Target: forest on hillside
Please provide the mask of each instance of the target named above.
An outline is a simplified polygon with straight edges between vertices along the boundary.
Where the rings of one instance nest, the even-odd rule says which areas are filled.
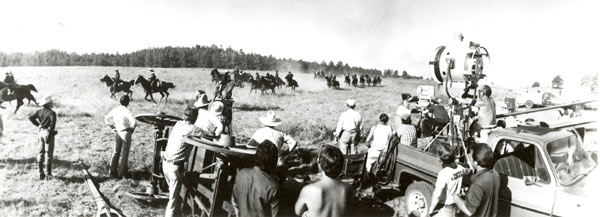
[[[193,47],[170,47],[150,48],[124,54],[100,53],[81,54],[55,50],[31,53],[6,53],[0,52],[0,66],[4,67],[9,66],[108,66],[141,67],[186,68],[215,68],[253,70],[273,70],[312,73],[316,71],[324,71],[328,73],[341,74],[352,73],[400,77],[398,70],[387,69],[383,71],[376,69],[368,69],[360,67],[354,67],[340,61],[321,62],[298,60],[287,58],[279,58],[252,53],[246,53],[242,50],[235,50],[230,47],[225,48],[216,45],[206,46],[197,45]],[[408,75],[406,71],[400,74]]]

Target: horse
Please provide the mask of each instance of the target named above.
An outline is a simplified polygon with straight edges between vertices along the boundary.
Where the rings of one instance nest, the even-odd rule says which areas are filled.
[[[365,85],[365,79],[364,75],[361,75],[359,79],[359,81],[362,87],[366,86]]]
[[[111,94],[111,98],[116,98],[115,94],[121,91],[125,92],[129,97],[132,97],[133,92],[131,90],[131,86],[133,86],[134,82],[134,80],[130,80],[129,82],[125,82],[125,81],[118,85],[117,84],[116,90],[113,85],[114,83],[113,79],[111,78],[107,75],[106,75],[100,79],[101,82],[106,83],[106,86],[109,87],[109,90]]]
[[[286,84],[280,77],[276,77],[277,79],[276,84],[277,88],[279,88],[280,90],[281,87],[286,85]],[[286,81],[287,79],[289,84],[289,79],[286,78]]]
[[[379,76],[375,76],[374,80],[373,78],[372,85],[374,86],[378,86],[376,85],[381,83],[381,78]]]
[[[244,82],[249,82],[251,77],[253,76],[249,73],[245,73],[245,72],[243,73],[234,73],[234,79],[233,79],[236,86],[243,88],[244,86]]]
[[[371,86],[371,82],[372,82],[371,78],[367,75],[365,75],[365,80],[367,84],[367,86]]]
[[[172,88],[176,88],[174,84],[170,82],[161,81],[159,85],[155,88],[152,87],[150,81],[145,79],[142,75],[139,75],[135,81],[135,84],[141,84],[141,85],[144,90],[146,94],[144,98],[145,100],[149,101],[156,103],[156,102],[153,97],[153,93],[157,92],[161,94],[161,98],[160,98],[159,102],[162,101],[163,97],[167,102],[169,94],[168,89]],[[150,101],[148,98],[149,95],[150,99]]]
[[[350,86],[351,84],[351,80],[349,75],[345,75],[344,81],[346,85],[346,86]]]
[[[340,89],[340,85],[339,81],[336,81],[338,80],[334,78],[336,77],[332,78],[331,79],[331,84],[332,88],[336,89]]]
[[[291,78],[288,82],[287,86],[286,87],[286,88],[289,87],[294,91],[295,91],[295,88],[298,87],[299,87],[299,86],[296,80],[292,79]]]
[[[266,77],[262,77],[260,81],[262,85],[261,86],[261,90],[263,93],[264,95],[264,91],[269,90],[271,90],[272,94],[275,94],[275,89],[277,85],[277,84],[276,80],[275,82],[270,80],[265,76]]]
[[[211,71],[212,82],[217,83],[218,83],[223,79],[224,75],[225,74],[220,74],[218,70],[218,68],[217,70],[216,68]]]
[[[251,77],[249,81],[251,85],[250,91],[249,94],[250,96],[250,92],[251,94],[254,89],[255,93],[256,93],[257,90],[261,90],[262,93],[262,82],[261,84],[260,80],[257,80],[252,77]]]
[[[356,87],[358,84],[358,79],[355,73],[352,77],[352,85]]]
[[[8,101],[17,100],[17,105],[15,110],[14,113],[16,113],[20,107],[24,104],[23,99],[27,99],[30,101],[28,102],[33,101],[38,105],[37,101],[35,99],[31,93],[31,91],[37,92],[37,89],[31,84],[27,84],[29,85],[18,85],[14,88],[13,89],[13,94],[9,94],[9,87],[2,88],[0,91],[0,104],[4,101]]]

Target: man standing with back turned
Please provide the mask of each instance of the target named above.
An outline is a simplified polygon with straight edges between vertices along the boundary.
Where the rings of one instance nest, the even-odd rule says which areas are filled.
[[[56,113],[52,109],[53,105],[53,101],[50,96],[46,96],[40,104],[42,104],[43,108],[30,115],[29,119],[35,126],[39,128],[38,138],[39,144],[39,153],[37,159],[39,167],[40,179],[41,180],[45,179],[47,173],[47,177],[49,180],[52,176],[52,163],[54,147],[55,136],[57,132],[55,131],[56,121]],[[44,162],[46,165],[46,174],[44,172]]]
[[[109,127],[115,131],[115,136],[116,142],[111,161],[109,174],[113,178],[121,178],[127,174],[128,157],[131,143],[131,136],[136,126],[136,122],[131,112],[127,107],[130,101],[129,96],[125,95],[120,98],[120,105],[107,114],[104,120]]]
[[[339,147],[343,154],[356,154],[356,146],[360,140],[360,136],[362,125],[362,120],[361,116],[358,112],[354,110],[356,105],[354,100],[350,99],[345,103],[349,109],[340,115],[340,118],[334,135],[339,141]]]

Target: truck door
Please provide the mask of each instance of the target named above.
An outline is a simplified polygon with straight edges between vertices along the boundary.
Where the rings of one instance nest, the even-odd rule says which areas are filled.
[[[525,141],[518,141],[513,139],[500,137],[495,139],[494,157],[496,161],[493,168],[500,173],[502,181],[506,183],[507,188],[501,188],[500,192],[498,208],[498,216],[550,216],[552,212],[555,196],[556,183],[550,175],[547,164],[538,145],[536,143]]]

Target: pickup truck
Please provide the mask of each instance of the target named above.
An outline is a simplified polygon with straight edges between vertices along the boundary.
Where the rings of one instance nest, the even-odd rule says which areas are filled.
[[[499,198],[498,216],[590,216],[596,211],[595,206],[598,200],[598,181],[597,158],[595,153],[591,155],[584,150],[582,140],[578,133],[573,129],[556,129],[528,126],[520,126],[511,128],[494,130],[487,139],[492,149],[495,161],[494,169],[500,173],[505,187],[501,188]],[[438,172],[442,169],[441,164],[433,150],[424,150],[408,146],[400,145],[395,167],[394,180],[404,191],[407,212],[419,211],[424,217],[430,205],[431,197]],[[463,186],[468,186],[471,177],[464,177]]]

